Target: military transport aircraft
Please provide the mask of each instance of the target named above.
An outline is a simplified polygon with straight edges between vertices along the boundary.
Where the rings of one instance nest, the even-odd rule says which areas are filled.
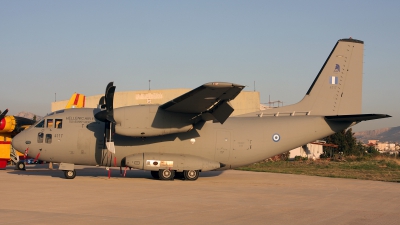
[[[175,175],[181,176],[186,180],[196,180],[202,171],[229,169],[257,162],[340,131],[362,121],[390,117],[382,114],[361,114],[361,105],[363,54],[363,41],[349,38],[338,41],[303,99],[296,104],[228,118],[234,110],[229,103],[244,89],[243,85],[221,82],[207,83],[162,105],[139,105],[113,108],[114,87],[112,82],[107,86],[105,94],[100,100],[98,108],[65,109],[51,113],[33,126],[17,135],[13,140],[12,145],[18,149],[28,149],[29,156],[52,162],[60,162],[59,169],[64,171],[65,178],[72,179],[76,174],[74,164],[127,167],[150,171],[153,177],[162,180],[174,179]]]

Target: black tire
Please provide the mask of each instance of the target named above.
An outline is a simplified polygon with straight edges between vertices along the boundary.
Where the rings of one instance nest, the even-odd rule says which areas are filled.
[[[162,180],[173,180],[175,175],[175,171],[174,170],[164,169],[160,169],[158,172],[159,175],[159,179]]]
[[[194,181],[198,179],[199,175],[199,170],[185,170],[183,171],[184,179],[190,181]]]
[[[151,176],[155,179],[159,179],[159,171],[149,171],[151,172]]]
[[[76,171],[74,170],[64,170],[64,175],[66,179],[74,179],[76,175]]]
[[[21,161],[19,161],[18,163],[17,161],[16,168],[18,170],[25,170],[25,163]]]

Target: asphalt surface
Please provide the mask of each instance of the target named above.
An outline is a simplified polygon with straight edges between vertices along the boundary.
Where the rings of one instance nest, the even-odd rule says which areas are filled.
[[[119,168],[113,168],[110,180],[105,168],[77,166],[77,177],[72,180],[64,179],[62,171],[47,169],[47,165],[28,165],[26,171],[20,171],[10,167],[0,171],[1,194],[0,199],[0,224],[202,224],[348,224],[400,224],[400,184],[370,181],[306,176],[229,170],[222,172],[203,172],[197,181],[161,181],[152,179],[149,172],[135,170],[127,171],[126,176],[121,178]]]

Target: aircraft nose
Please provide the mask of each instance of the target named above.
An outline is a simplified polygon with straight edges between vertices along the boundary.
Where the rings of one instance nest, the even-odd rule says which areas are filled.
[[[27,145],[26,140],[26,136],[25,132],[22,132],[18,134],[12,139],[12,147],[20,152],[24,152],[25,149]]]

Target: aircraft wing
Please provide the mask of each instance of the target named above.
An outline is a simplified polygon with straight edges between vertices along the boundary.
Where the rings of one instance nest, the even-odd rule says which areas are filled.
[[[184,94],[160,106],[161,109],[172,112],[186,113],[197,114],[202,117],[203,120],[209,120],[211,119],[216,120],[222,124],[229,116],[234,110],[229,103],[229,101],[234,99],[243,89],[246,86],[231,83],[221,82],[213,82],[211,83],[207,83]]]
[[[358,122],[371,120],[385,118],[391,117],[390,115],[384,114],[355,114],[353,115],[345,115],[329,116],[325,116],[326,120],[330,121],[347,122]]]

